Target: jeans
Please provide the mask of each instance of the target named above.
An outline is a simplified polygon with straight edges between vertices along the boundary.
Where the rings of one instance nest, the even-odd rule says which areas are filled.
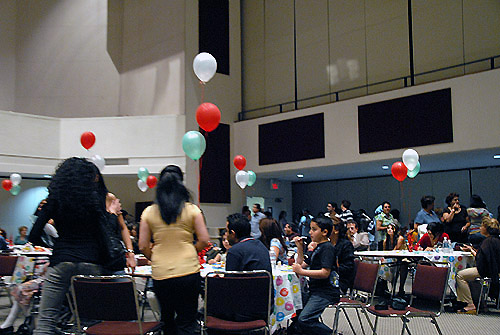
[[[328,305],[333,304],[339,301],[339,293],[338,291],[334,294],[327,294],[320,292],[312,292],[303,296],[303,302],[305,302],[305,306],[298,317],[298,324],[299,328],[303,333],[310,334],[332,334],[332,329],[319,321],[319,318],[322,314]]]
[[[60,312],[70,286],[71,277],[75,275],[99,275],[103,271],[100,265],[88,263],[83,263],[63,262],[49,268],[43,285],[39,317],[36,328],[34,332],[35,335],[54,335],[56,332],[56,326],[59,318]]]
[[[164,324],[163,332],[167,335],[191,335],[195,333],[197,322],[198,297],[201,287],[200,282],[200,273],[195,273],[189,275],[161,280],[153,280],[153,287],[161,308],[161,320]]]

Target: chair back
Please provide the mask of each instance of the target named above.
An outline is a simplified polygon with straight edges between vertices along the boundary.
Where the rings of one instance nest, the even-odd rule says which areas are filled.
[[[264,320],[268,325],[271,309],[272,275],[268,272],[263,270],[261,271],[236,271],[214,272],[208,274],[205,279],[205,321],[209,315],[225,320],[241,322],[245,321]]]
[[[414,281],[412,287],[412,296],[441,303],[440,310],[441,312],[443,310],[444,302],[450,267],[450,263],[443,263],[444,266],[437,266],[418,264],[416,270]]]
[[[353,290],[366,292],[371,295],[371,299],[372,301],[375,294],[378,274],[380,267],[380,261],[373,263],[358,261],[357,266],[356,275],[354,279]]]
[[[14,272],[17,263],[18,257],[19,256],[1,255],[0,256],[0,276],[11,276]]]
[[[140,330],[142,333],[137,295],[134,280],[129,276],[99,276],[80,275],[72,277],[71,289],[78,326],[81,330],[80,320],[81,318],[106,321],[123,321],[138,320]]]

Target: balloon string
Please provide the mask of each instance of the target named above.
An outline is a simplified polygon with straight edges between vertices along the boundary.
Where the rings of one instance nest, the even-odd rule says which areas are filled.
[[[402,206],[402,210],[404,213],[405,209],[406,205],[405,206],[404,198],[405,200],[404,195],[403,183],[404,182],[400,181],[400,195],[401,199],[400,200]]]
[[[201,89],[201,103],[205,102],[204,101],[205,84],[203,81],[202,81],[200,81]]]
[[[203,161],[204,154],[200,157],[199,161],[199,165],[198,182],[198,206],[200,206],[201,192],[201,177]],[[208,137],[209,139],[208,132],[207,132],[202,129],[200,129],[201,132],[204,137],[205,137],[206,145],[208,148]]]

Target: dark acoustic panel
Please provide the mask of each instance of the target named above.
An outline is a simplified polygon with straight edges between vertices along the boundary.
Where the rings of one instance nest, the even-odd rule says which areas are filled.
[[[229,65],[229,0],[199,0],[199,52],[207,52],[214,56],[217,62],[217,73],[229,75],[230,74]]]
[[[322,113],[312,115],[259,125],[258,135],[259,137],[259,165],[265,165],[279,163],[290,162],[321,158],[325,158],[324,121],[324,116]]]
[[[136,222],[140,222],[141,216],[143,211],[149,206],[153,204],[153,201],[146,201],[144,202],[136,202],[135,205],[135,218]]]
[[[364,105],[358,107],[359,153],[366,153],[436,144],[453,142],[453,130],[451,96],[451,88],[439,90],[410,96]]]
[[[231,180],[230,173],[230,130],[229,125],[221,123],[216,129],[211,132],[207,133],[202,130],[199,131],[204,134],[206,141],[206,150],[200,161],[200,203],[230,203],[231,199],[230,184]]]

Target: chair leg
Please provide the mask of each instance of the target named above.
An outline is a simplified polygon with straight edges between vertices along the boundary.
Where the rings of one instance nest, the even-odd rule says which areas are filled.
[[[347,314],[346,310],[343,307],[342,310],[350,327],[354,334],[356,334],[356,333],[350,320],[350,319]]]
[[[401,331],[401,335],[404,335],[406,329],[406,331],[407,331],[409,335],[411,335],[411,333],[407,325],[407,324],[409,321],[409,319],[407,317],[403,316],[402,315],[401,319],[403,323],[402,329]]]
[[[333,334],[336,335],[337,335],[338,325],[339,316],[340,310],[338,306],[336,306],[335,309],[334,319],[333,328]]]
[[[363,325],[358,309],[359,308],[354,309],[356,310],[356,312],[358,319],[363,335],[366,335]]]
[[[432,323],[434,324],[436,328],[439,335],[442,335],[442,333],[436,319],[434,318],[436,317],[431,316],[432,319],[431,322]]]
[[[375,319],[375,323],[373,329],[373,335],[376,335],[376,330],[378,323],[378,316],[376,316]]]
[[[377,335],[376,334],[375,328],[370,319],[368,314],[365,309],[362,309],[362,311],[364,314],[366,318],[371,330],[372,330],[373,335]]]

